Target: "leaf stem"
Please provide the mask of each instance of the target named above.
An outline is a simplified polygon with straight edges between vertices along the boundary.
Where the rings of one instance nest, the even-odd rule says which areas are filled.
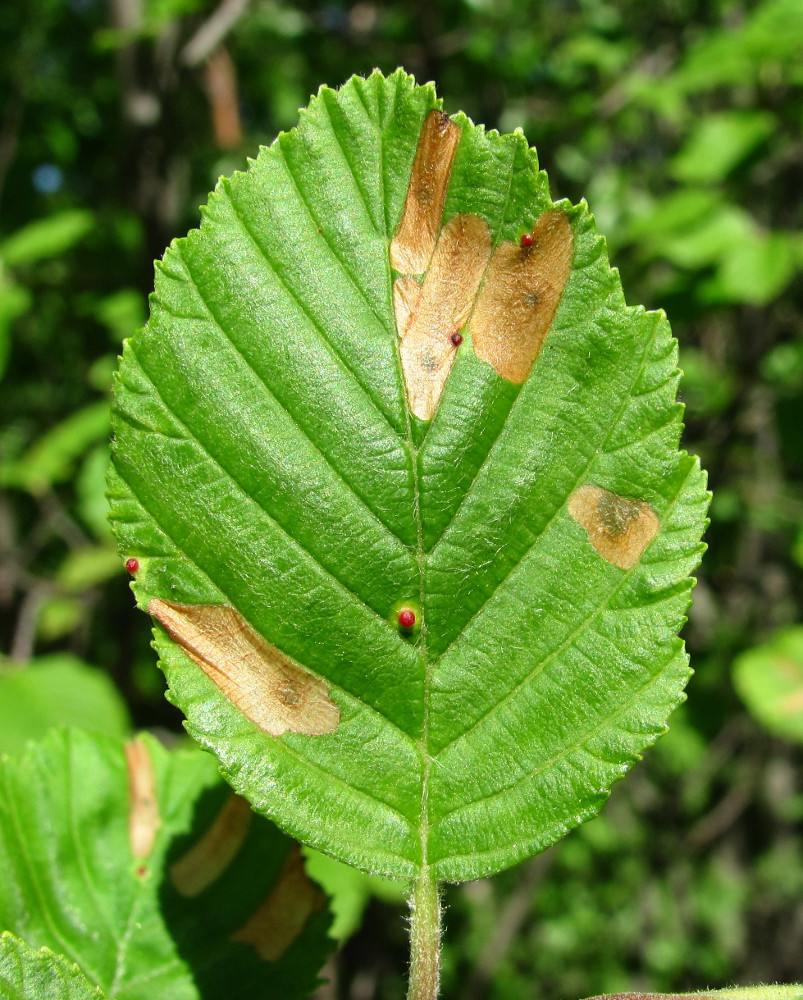
[[[439,989],[439,973],[441,922],[441,908],[437,882],[431,877],[429,867],[424,867],[414,884],[411,901],[411,953],[410,974],[407,1000],[436,1000]]]

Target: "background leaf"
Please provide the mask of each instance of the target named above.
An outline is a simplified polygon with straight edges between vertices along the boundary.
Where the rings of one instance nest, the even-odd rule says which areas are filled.
[[[338,93],[324,88],[293,129],[212,195],[201,229],[174,244],[159,267],[150,325],[126,345],[117,385],[111,508],[123,554],[140,560],[134,590],[143,609],[154,596],[193,605],[231,604],[267,641],[328,683],[342,718],[332,735],[270,737],[236,709],[160,630],[156,640],[172,691],[194,737],[214,751],[233,786],[303,841],[370,871],[406,879],[428,864],[435,877],[456,881],[488,874],[547,846],[600,808],[610,786],[660,733],[689,673],[677,631],[684,620],[707,502],[700,468],[676,447],[680,430],[675,349],[664,316],[628,307],[587,209],[562,204],[573,232],[573,266],[545,347],[523,387],[507,382],[470,350],[470,326],[432,423],[409,416],[398,359],[387,248],[398,224],[423,120],[436,103],[434,93],[399,73],[353,79]],[[550,204],[545,179],[522,135],[498,136],[455,116],[462,134],[443,211],[479,214],[495,242],[518,239]],[[578,487],[609,490],[654,508],[662,531],[637,564],[625,570],[600,557],[566,505]],[[400,631],[396,614],[405,601],[420,608],[422,627],[410,637]]]
[[[34,949],[6,932],[0,935],[0,993],[5,1000],[103,1000],[105,995],[88,981],[77,967],[69,963],[62,957],[46,949]]]
[[[84,237],[94,227],[94,218],[92,213],[78,209],[63,211],[30,223],[7,238],[0,245],[0,258],[9,267],[29,265],[40,260],[63,253]]]
[[[325,936],[328,919],[322,894],[306,881],[296,860],[298,848],[269,823],[259,819],[218,779],[212,759],[196,750],[168,753],[157,741],[144,735],[125,749],[122,742],[75,731],[51,733],[42,744],[30,744],[21,760],[5,760],[0,775],[0,862],[5,876],[0,884],[0,925],[37,947],[46,946],[66,956],[111,997],[132,1000],[158,997],[197,998],[237,997],[300,998],[311,992],[330,944]]]
[[[769,113],[732,111],[708,116],[699,122],[673,162],[672,171],[675,177],[682,181],[720,182],[748,155],[771,135],[775,125],[775,119]]]
[[[75,725],[109,736],[125,737],[129,732],[131,725],[126,705],[110,678],[101,671],[68,654],[51,654],[20,664],[0,657],[0,753],[20,754],[28,741],[41,739],[51,727]]]
[[[803,742],[803,627],[797,626],[779,631],[767,642],[741,654],[734,662],[734,685],[751,712],[769,731],[787,739]]]
[[[36,494],[42,493],[54,484],[68,478],[77,459],[83,456],[90,446],[107,435],[109,430],[108,404],[104,401],[94,403],[78,411],[47,432],[17,460],[0,466],[0,482],[26,489]]]

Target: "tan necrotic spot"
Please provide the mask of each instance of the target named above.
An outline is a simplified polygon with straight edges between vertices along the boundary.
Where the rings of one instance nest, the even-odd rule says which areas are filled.
[[[466,324],[491,252],[491,237],[487,223],[477,215],[463,214],[452,218],[442,230],[423,283],[411,311],[396,315],[402,337],[400,351],[411,411],[422,420],[429,420],[435,411],[455,356],[455,346],[450,338]],[[406,286],[398,295],[397,301],[411,302],[413,291]]]
[[[170,867],[169,875],[177,891],[183,896],[190,898],[198,896],[218,879],[235,858],[246,839],[253,815],[246,800],[232,793],[210,827],[196,843]]]
[[[126,744],[125,748],[129,793],[129,837],[132,853],[138,859],[147,858],[152,851],[161,822],[155,788],[155,779],[152,761],[144,741],[135,739]]]
[[[588,533],[589,540],[600,556],[620,568],[626,570],[633,568],[638,562],[646,548],[658,532],[659,520],[651,506],[645,502],[628,499],[595,485],[585,485],[580,487],[571,495],[568,506],[569,513]]]
[[[293,845],[271,893],[242,927],[231,936],[232,941],[250,945],[264,961],[275,961],[281,957],[302,932],[309,918],[324,906],[323,892],[307,877],[298,845]]]
[[[394,308],[398,333],[401,338],[406,331],[419,300],[422,286],[413,276],[400,276],[395,280],[393,288],[394,294]]]
[[[512,243],[501,243],[493,255],[470,325],[474,349],[477,356],[491,365],[501,377],[515,383],[524,383],[551,325],[571,268],[573,241],[570,223],[564,211],[554,210],[542,213],[532,230],[532,244],[525,247]]]
[[[339,709],[329,696],[327,685],[259,636],[232,607],[223,606],[179,604],[155,598],[148,605],[148,612],[158,619],[170,635],[242,713],[269,735],[280,736],[288,732],[309,735],[320,735],[333,732],[340,721]]]
[[[433,252],[441,222],[444,202],[454,159],[461,133],[460,128],[441,112],[433,109],[428,115],[422,129],[413,165],[402,217],[390,247],[390,259],[392,267],[403,274],[422,274],[426,270]]]

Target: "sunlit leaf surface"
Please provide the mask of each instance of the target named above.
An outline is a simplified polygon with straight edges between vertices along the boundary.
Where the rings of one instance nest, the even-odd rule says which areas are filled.
[[[689,675],[678,632],[689,604],[690,573],[699,561],[707,498],[698,464],[677,448],[681,427],[675,347],[664,315],[628,306],[586,205],[554,204],[524,136],[487,133],[460,115],[442,116],[433,90],[400,73],[353,79],[338,92],[323,88],[292,129],[212,194],[200,228],[172,245],[159,265],[150,323],[127,344],[116,385],[114,468],[109,483],[114,522],[123,555],[140,563],[133,586],[139,604],[165,624],[165,607],[190,607],[209,657],[174,631],[156,630],[161,661],[193,737],[214,752],[233,787],[297,837],[369,871],[407,879],[426,866],[435,878],[458,880],[487,875],[545,847],[599,809],[613,783],[661,733]],[[271,733],[253,703],[231,690],[249,689],[249,672],[264,701],[297,701],[307,683],[335,702],[335,728]],[[277,655],[298,684],[264,687]],[[235,633],[258,636],[242,660]],[[221,637],[219,607],[234,609]]]

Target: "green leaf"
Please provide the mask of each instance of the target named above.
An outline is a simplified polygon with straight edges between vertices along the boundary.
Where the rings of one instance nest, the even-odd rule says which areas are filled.
[[[215,1000],[220,996],[289,1000],[308,996],[331,943],[326,936],[328,918],[320,891],[305,877],[297,848],[270,823],[257,818],[219,779],[212,758],[195,750],[169,753],[155,740],[145,735],[128,744],[75,730],[51,733],[42,744],[30,744],[23,758],[0,764],[0,925],[36,947],[46,946],[78,964],[90,981],[118,1000],[152,1000],[166,996],[178,1000]]]
[[[51,594],[44,598],[37,611],[36,630],[36,638],[45,642],[51,642],[62,638],[79,628],[87,619],[89,614],[89,607],[86,601],[81,597],[64,596],[55,594]],[[64,723],[69,724],[75,720],[65,718]]]
[[[97,538],[105,541],[111,539],[108,502],[105,495],[105,480],[109,464],[108,448],[104,442],[90,451],[86,456],[76,477],[75,486],[78,509],[85,524],[90,527]]]
[[[799,742],[803,742],[803,626],[794,626],[779,631],[767,642],[743,653],[735,660],[733,678],[736,689],[752,714],[772,733]]]
[[[41,494],[56,483],[68,478],[77,459],[83,456],[90,446],[109,434],[109,408],[105,400],[88,405],[65,419],[48,431],[18,459],[0,468],[0,482],[25,489],[35,494]]]
[[[91,311],[96,318],[107,327],[113,341],[117,344],[145,323],[145,302],[143,296],[134,289],[121,289],[94,304]]]
[[[725,111],[703,117],[696,125],[672,164],[672,174],[681,181],[719,182],[725,179],[737,165],[772,134],[776,126],[775,116],[767,112],[751,111]]]
[[[405,899],[403,890],[399,883],[368,874],[337,861],[333,858],[307,848],[305,854],[307,871],[311,878],[321,885],[329,898],[333,917],[330,933],[339,943],[343,943],[359,929],[366,906],[373,897],[390,903],[403,904]]]
[[[21,752],[28,741],[42,738],[52,727],[72,725],[81,726],[105,735],[122,737],[130,733],[130,721],[124,700],[107,675],[68,654],[54,654],[34,659],[25,664],[14,664],[0,657],[0,753],[14,754]]]
[[[737,207],[726,203],[720,205],[712,212],[686,228],[667,235],[666,239],[656,249],[657,254],[682,267],[696,269],[727,262],[736,249],[749,247],[751,243],[759,237],[757,226],[748,213]],[[742,272],[741,278],[745,282],[749,280],[749,273]]]
[[[155,638],[174,702],[186,713],[189,732],[218,757],[224,775],[257,809],[312,846],[371,872],[405,880],[422,873],[454,881],[487,875],[547,846],[600,809],[610,787],[661,733],[690,673],[678,631],[684,620],[707,507],[703,477],[695,461],[677,449],[682,409],[676,404],[676,350],[664,315],[629,307],[586,206],[551,205],[546,178],[522,135],[488,133],[456,114],[459,141],[443,207],[442,245],[464,224],[451,264],[460,276],[488,240],[516,275],[531,259],[519,238],[532,231],[538,282],[513,277],[517,307],[545,317],[545,343],[531,371],[503,376],[482,356],[495,335],[503,339],[495,364],[521,363],[520,340],[507,316],[487,322],[488,302],[502,287],[488,277],[485,326],[474,315],[457,350],[437,340],[453,368],[431,419],[419,419],[420,400],[403,375],[390,259],[425,118],[438,104],[433,91],[400,72],[353,79],[338,92],[323,88],[292,129],[213,193],[199,229],[173,244],[159,265],[149,325],[127,343],[116,385],[110,504],[122,555],[139,561],[134,587],[139,606],[173,618],[172,633],[195,645],[192,658],[159,627]],[[434,181],[449,159],[440,147],[410,195],[422,212],[441,209]],[[316,707],[295,716],[308,734],[287,730],[292,704],[308,698]],[[433,367],[423,352],[408,378],[426,381]],[[405,606],[417,614],[415,628],[401,629],[398,614]],[[451,293],[448,282],[428,300],[435,311]],[[432,264],[424,288],[436,287]]]
[[[56,574],[56,582],[67,591],[76,592],[86,590],[119,574],[120,570],[118,557],[108,546],[88,545],[70,551],[61,564]]]
[[[9,268],[31,264],[43,259],[64,253],[84,237],[94,227],[94,216],[90,212],[80,209],[73,209],[60,212],[30,223],[10,236],[0,244],[0,258]]]
[[[775,299],[789,283],[796,270],[794,239],[782,232],[764,233],[756,232],[750,236],[736,241],[723,256],[716,277],[707,284],[705,291],[710,300],[744,302],[757,306],[763,306]]]
[[[34,949],[6,932],[0,935],[0,995],[5,1000],[103,1000],[105,994],[91,984],[76,966],[69,963],[62,957],[47,949]]]

